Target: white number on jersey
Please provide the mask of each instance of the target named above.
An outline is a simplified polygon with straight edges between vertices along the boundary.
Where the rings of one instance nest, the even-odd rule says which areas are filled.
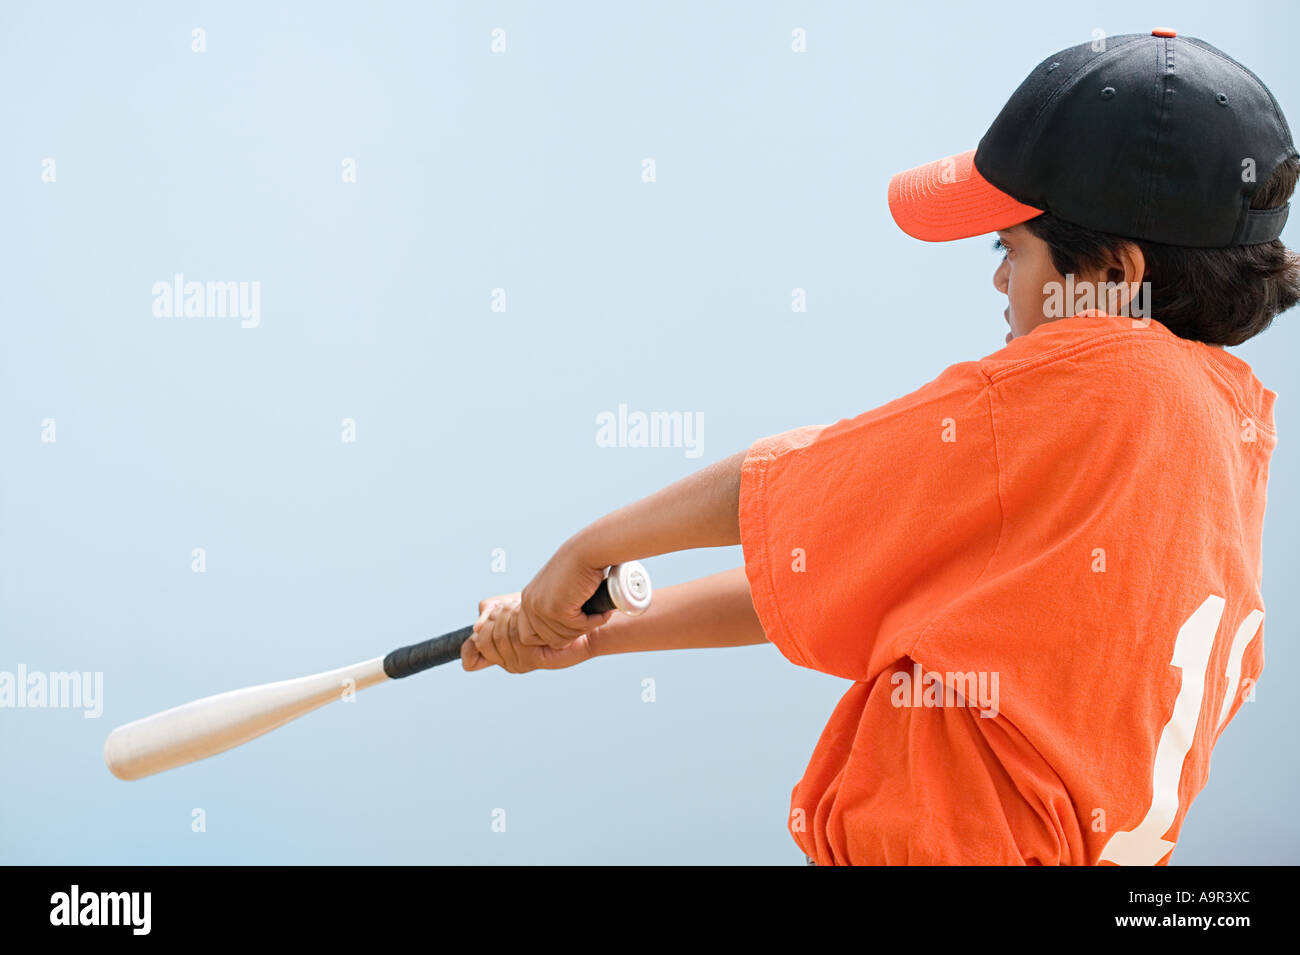
[[[1176,818],[1179,807],[1179,781],[1205,702],[1207,669],[1225,603],[1223,598],[1211,594],[1181,627],[1175,641],[1171,664],[1182,670],[1182,680],[1173,711],[1160,736],[1153,769],[1152,801],[1143,819],[1135,829],[1114,834],[1103,849],[1099,861],[1127,865],[1156,865],[1175,845],[1164,838]],[[1235,634],[1227,666],[1228,685],[1218,717],[1210,729],[1221,729],[1229,714],[1240,684],[1242,660],[1246,648],[1258,631],[1263,619],[1263,612],[1255,609],[1244,620]]]

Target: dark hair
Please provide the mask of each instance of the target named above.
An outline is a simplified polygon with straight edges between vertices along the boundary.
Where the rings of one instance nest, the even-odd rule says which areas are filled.
[[[1054,267],[1063,275],[1103,269],[1110,260],[1110,254],[1128,241],[1142,248],[1147,270],[1143,280],[1150,282],[1149,316],[1180,337],[1216,345],[1238,345],[1263,331],[1271,324],[1273,317],[1300,302],[1300,256],[1288,249],[1279,239],[1256,245],[1209,249],[1174,246],[1125,238],[1080,227],[1047,213],[1025,222],[1030,232],[1048,244]],[[1257,209],[1279,208],[1289,200],[1300,177],[1300,161],[1293,156],[1278,166],[1267,182],[1258,188],[1250,206]]]

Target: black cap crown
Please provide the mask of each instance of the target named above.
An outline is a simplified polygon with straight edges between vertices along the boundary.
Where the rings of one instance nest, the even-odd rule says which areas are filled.
[[[978,171],[990,184],[1017,200],[1084,227],[1131,238],[1178,246],[1221,247],[1262,243],[1279,237],[1289,209],[1250,210],[1253,194],[1295,150],[1288,124],[1270,91],[1252,72],[1208,43],[1160,29],[1151,35],[1136,34],[1100,39],[1069,48],[1043,61],[1016,90],[979,143],[973,162]]]

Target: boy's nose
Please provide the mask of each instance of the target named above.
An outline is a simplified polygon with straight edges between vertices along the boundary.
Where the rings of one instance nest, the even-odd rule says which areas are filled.
[[[993,283],[997,291],[1003,294],[1007,294],[1007,279],[1009,268],[1005,260],[1004,260],[995,271],[993,275]]]

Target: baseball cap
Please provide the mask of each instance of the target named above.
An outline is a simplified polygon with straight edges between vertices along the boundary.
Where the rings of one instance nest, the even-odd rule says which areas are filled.
[[[1047,58],[1019,85],[975,149],[896,174],[889,183],[888,202],[895,221],[908,234],[927,241],[946,241],[1007,229],[1047,211],[1062,219],[1093,230],[1169,245],[1211,248],[1258,244],[1278,238],[1286,221],[1290,204],[1274,210],[1251,210],[1253,193],[1285,159],[1297,155],[1286,119],[1270,91],[1251,71],[1208,43],[1161,28],[1148,34],[1130,34],[1084,42]]]

